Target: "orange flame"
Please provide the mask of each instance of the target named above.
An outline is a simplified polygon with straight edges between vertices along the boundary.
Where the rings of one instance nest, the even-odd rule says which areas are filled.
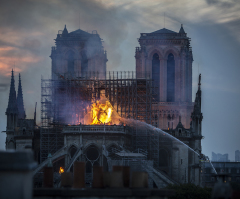
[[[113,110],[113,109],[109,101],[102,102],[98,101],[97,102],[92,104],[91,110],[92,116],[92,125],[97,124],[110,124],[112,120],[111,118]]]
[[[63,167],[60,167],[59,171],[59,175],[60,174],[64,173],[64,171]]]

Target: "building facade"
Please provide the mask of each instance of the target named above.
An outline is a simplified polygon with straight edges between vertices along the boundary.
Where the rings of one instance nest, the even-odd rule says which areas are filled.
[[[218,162],[212,162],[212,164],[218,174],[225,175],[227,179],[225,179],[229,182],[235,182],[240,183],[240,163],[238,162],[226,162],[220,161]],[[217,181],[216,175],[210,163],[209,162],[205,162],[203,163],[202,172],[202,186],[210,187],[214,187],[214,185]]]
[[[212,153],[212,161],[219,162],[229,162],[228,154],[223,154],[217,153],[217,154],[213,152]]]
[[[52,51],[50,57],[52,61],[52,79],[57,79],[59,76],[67,78],[85,78],[91,76],[98,76],[101,78],[105,78],[106,69],[107,55],[102,45],[102,40],[96,30],[89,33],[79,29],[70,33],[69,34],[65,24],[65,27],[63,31],[59,31],[55,40],[56,46],[52,47]]]
[[[152,91],[155,98],[153,105],[154,118],[157,118],[156,123],[151,124],[167,132],[180,140],[190,147],[199,154],[201,154],[202,124],[203,117],[201,111],[201,74],[199,77],[198,89],[194,104],[192,101],[192,65],[193,59],[192,50],[190,44],[191,39],[189,38],[184,30],[182,25],[178,33],[177,32],[164,28],[151,33],[141,33],[139,39],[138,39],[140,47],[136,48],[135,56],[136,60],[136,72],[139,78],[144,78],[144,75],[149,75],[153,81],[153,87]],[[165,147],[168,145],[160,144],[159,155],[161,160],[160,167],[174,178],[179,175],[178,180],[181,179],[186,182],[200,182],[200,170],[199,159],[196,154],[191,153],[187,154],[183,145],[181,145],[174,147]],[[180,170],[178,169],[184,164],[188,165],[188,171]]]
[[[39,141],[40,132],[37,126],[36,125],[36,117],[33,119],[26,119],[26,117],[23,100],[23,96],[21,82],[21,77],[19,73],[19,75],[18,92],[16,97],[15,82],[14,75],[14,71],[12,70],[10,89],[9,95],[8,106],[5,113],[7,117],[6,138],[6,140],[5,145],[7,150],[11,149],[22,150],[34,150],[34,154],[35,160],[39,162],[40,140]],[[36,109],[34,115],[36,116]]]
[[[182,115],[182,123],[185,128],[190,128],[191,114],[193,109],[192,96],[192,63],[193,61],[192,50],[190,46],[190,39],[187,35],[182,26],[179,32],[175,32],[164,28],[151,33],[141,33],[140,38],[138,39],[140,46],[136,48],[135,59],[136,57],[136,72],[140,78],[143,74],[147,74],[151,76],[153,80],[155,99],[157,101],[156,108],[159,111],[158,127],[162,129],[174,128],[177,127],[179,115]]]
[[[47,155],[53,150],[53,156],[57,161],[60,157],[64,157],[65,166],[70,165],[76,160],[84,160],[82,156],[78,156],[84,147],[87,153],[88,146],[95,146],[99,154],[105,154],[106,158],[108,153],[102,151],[106,142],[108,146],[114,145],[126,151],[141,149],[147,151],[147,157],[149,161],[153,161],[155,176],[160,176],[160,184],[169,183],[190,183],[201,184],[201,166],[199,162],[199,157],[201,153],[202,125],[201,98],[201,75],[199,75],[198,89],[194,102],[192,102],[192,52],[189,39],[182,26],[178,33],[165,28],[151,33],[142,33],[139,39],[140,47],[136,49],[136,77],[130,81],[113,77],[106,79],[106,66],[107,58],[100,38],[97,32],[89,33],[79,30],[68,33],[65,25],[64,30],[59,32],[56,39],[56,46],[52,48],[51,56],[52,64],[52,78],[47,86],[52,85],[52,90],[42,96],[42,118],[41,139],[41,152],[46,155],[41,160],[41,166],[45,165]],[[81,122],[77,122],[73,128],[68,127],[68,132],[64,131],[67,124],[64,117],[72,118],[66,114],[74,112],[75,118],[85,114],[82,107],[80,111],[75,107],[79,104],[79,99],[83,99],[81,107],[86,106],[84,95],[88,101],[87,106],[92,100],[97,100],[99,95],[103,90],[110,103],[118,103],[120,110],[126,112],[125,117],[132,119],[141,112],[142,123],[148,117],[154,117],[152,130],[146,129],[136,130],[140,127],[132,127],[124,142],[111,132],[105,135],[105,130],[98,135],[91,133],[83,134],[83,132],[73,130],[81,128]],[[27,120],[24,112],[21,87],[18,92],[19,98],[16,97],[13,72],[12,75],[8,107],[6,112],[7,118],[7,131],[6,149],[32,148],[38,158],[38,143],[35,120]],[[66,104],[79,111],[75,112],[68,108],[63,109]],[[85,127],[94,132],[98,127]],[[123,92],[128,96],[128,100],[124,99]],[[99,163],[103,162],[103,158],[99,156]],[[155,126],[163,130],[155,131]],[[104,81],[97,81],[96,76]],[[153,83],[148,87],[144,84]],[[171,137],[165,136],[166,131]],[[149,77],[154,81],[149,81]],[[100,134],[104,134],[104,139]],[[58,114],[59,110],[63,112]],[[142,98],[138,99],[141,94]]]

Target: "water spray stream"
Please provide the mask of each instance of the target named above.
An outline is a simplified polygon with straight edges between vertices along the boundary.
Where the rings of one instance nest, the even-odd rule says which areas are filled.
[[[186,144],[175,137],[166,132],[165,132],[162,130],[158,128],[144,122],[143,122],[136,120],[132,119],[120,118],[119,120],[124,123],[130,126],[138,126],[142,125],[148,128],[148,129],[158,133],[165,136],[166,135],[171,138],[184,145],[185,146],[190,150],[200,157],[200,154],[198,153],[193,149]],[[210,160],[208,160],[212,167],[215,173],[216,175],[217,173],[215,169]]]

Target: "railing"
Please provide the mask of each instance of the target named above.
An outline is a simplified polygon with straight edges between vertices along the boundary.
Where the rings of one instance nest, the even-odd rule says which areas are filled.
[[[124,126],[110,125],[83,125],[79,124],[81,125],[71,126],[64,127],[62,132],[65,133],[100,133],[98,132],[105,133],[119,133],[126,134],[126,130]]]
[[[193,106],[194,104],[194,102],[158,102],[158,105],[188,105]]]

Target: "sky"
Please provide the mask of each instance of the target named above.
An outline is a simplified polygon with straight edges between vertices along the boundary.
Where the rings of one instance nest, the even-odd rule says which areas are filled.
[[[15,70],[15,86],[17,91],[18,79],[18,73],[21,73],[24,103],[27,118],[33,118],[35,103],[37,101],[37,123],[40,124],[41,78],[50,78],[51,72],[51,58],[50,60],[51,47],[55,45],[54,41],[59,30],[63,30],[65,23],[69,32],[79,29],[86,31],[96,30],[103,40],[103,44],[108,56],[107,70],[116,71],[135,71],[135,47],[139,46],[137,39],[141,33],[149,33],[164,28],[164,14],[165,16],[165,28],[178,32],[182,24],[187,34],[191,39],[191,44],[193,51],[193,101],[197,90],[198,73],[202,73],[202,110],[203,114],[202,131],[203,136],[202,145],[203,153],[211,158],[211,153],[228,153],[230,160],[234,160],[234,151],[240,149],[240,131],[239,127],[240,109],[240,33],[240,0],[136,0],[132,1],[128,0],[23,0],[9,0],[0,2],[0,125],[0,132],[6,130],[6,118],[5,113],[7,106],[10,84],[11,68]],[[5,132],[0,134],[0,149],[5,149]]]

